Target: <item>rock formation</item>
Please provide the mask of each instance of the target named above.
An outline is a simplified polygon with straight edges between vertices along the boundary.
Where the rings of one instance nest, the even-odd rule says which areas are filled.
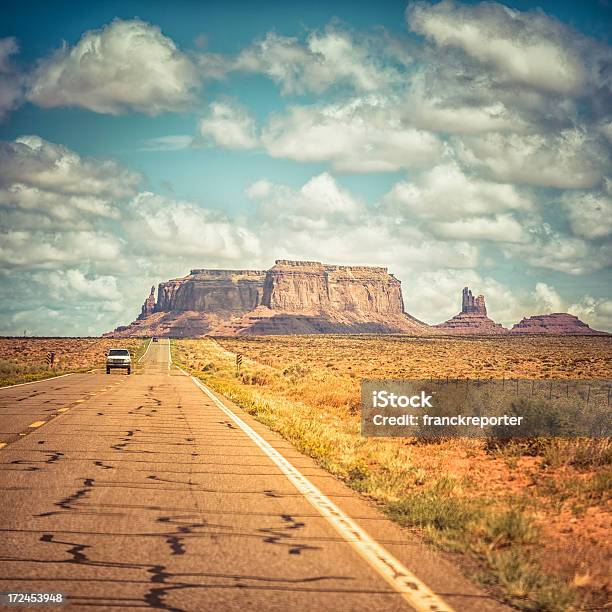
[[[467,286],[462,291],[462,305],[461,312],[445,322],[434,326],[443,333],[463,335],[467,334],[471,335],[476,334],[484,335],[495,334],[505,334],[509,331],[501,325],[488,318],[487,313],[484,296],[480,295],[475,298]]]
[[[139,320],[145,319],[152,314],[153,314],[156,302],[155,297],[155,288],[156,287],[152,286],[149,295],[145,301],[141,309],[141,313],[138,317],[138,321]]]
[[[608,333],[595,330],[575,316],[567,313],[552,313],[554,314],[541,315],[526,317],[512,327],[509,333],[518,334],[542,334],[587,335],[609,335]]]
[[[468,314],[476,314],[486,316],[487,314],[484,295],[479,295],[475,299],[470,289],[466,286],[462,292],[462,308],[461,313]]]
[[[139,336],[152,335],[178,337],[209,335],[320,333],[406,333],[423,334],[432,333],[432,328],[404,312],[401,283],[383,267],[347,266],[326,265],[318,262],[279,260],[269,271],[195,269],[188,276],[159,284],[155,302],[154,288],[144,304],[140,315],[131,325],[118,327],[111,335],[124,336]]]

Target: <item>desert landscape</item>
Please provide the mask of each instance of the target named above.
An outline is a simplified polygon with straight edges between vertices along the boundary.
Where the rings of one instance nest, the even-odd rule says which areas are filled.
[[[109,610],[161,609],[182,612],[612,612],[612,0],[394,0],[374,2],[145,2],[25,2],[3,2],[0,35],[0,454],[0,611],[8,605]]]
[[[360,435],[359,408],[359,380],[368,377],[397,378],[442,377],[475,378],[612,378],[612,339],[604,337],[521,336],[423,338],[373,335],[369,336],[288,336],[242,337],[173,341],[173,355],[179,364],[276,431],[367,498],[374,500],[392,519],[466,563],[471,574],[516,607],[528,610],[600,610],[609,600],[612,585],[610,581],[612,509],[612,446],[609,439],[535,440],[496,445],[486,441],[458,439],[427,443],[409,439],[366,439]],[[240,373],[236,367],[236,354],[244,356]]]
[[[0,338],[0,387],[32,381],[73,372],[81,372],[104,366],[105,355],[109,348],[118,346],[117,341],[101,338]],[[120,342],[121,347],[128,349],[137,359],[145,349],[146,343],[140,339],[127,339]],[[50,353],[54,353],[54,362],[52,367],[45,359]]]

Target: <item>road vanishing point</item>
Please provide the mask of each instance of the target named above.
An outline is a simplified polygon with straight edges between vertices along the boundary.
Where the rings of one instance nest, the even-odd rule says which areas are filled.
[[[15,593],[63,593],[66,607],[80,610],[153,609],[180,611],[368,611],[495,611],[505,609],[466,578],[453,563],[383,516],[377,509],[274,432],[172,364],[168,339],[150,344],[135,374],[90,372],[0,389],[0,591]],[[50,611],[55,606],[43,605],[38,609]]]

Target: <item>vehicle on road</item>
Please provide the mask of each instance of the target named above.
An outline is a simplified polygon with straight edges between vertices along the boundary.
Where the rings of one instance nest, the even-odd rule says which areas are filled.
[[[108,351],[106,358],[106,373],[110,374],[111,369],[127,369],[127,374],[131,375],[131,356],[128,349],[114,348]]]
[[[152,340],[152,342],[158,342],[158,339],[155,337],[153,337]]]

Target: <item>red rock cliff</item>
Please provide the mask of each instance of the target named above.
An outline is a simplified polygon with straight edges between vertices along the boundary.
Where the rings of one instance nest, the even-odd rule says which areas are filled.
[[[148,297],[138,319],[130,325],[114,330],[117,335],[157,335],[179,336],[290,333],[430,333],[430,327],[405,313],[400,282],[383,267],[347,266],[328,265],[317,262],[278,260],[269,271],[196,269],[184,278],[175,279],[159,284],[156,303],[152,303],[152,294]]]
[[[192,311],[211,313],[244,313],[255,308],[260,304],[266,271],[240,270],[215,270],[197,269],[191,271],[188,276],[159,284],[157,302],[153,312]]]
[[[401,315],[404,311],[400,282],[387,272],[387,268],[377,267],[341,266],[326,265],[316,262],[277,260],[275,264],[266,274],[262,304],[272,309],[290,312],[326,312],[332,310],[340,312],[369,313]]]
[[[518,323],[513,326],[510,332],[514,334],[543,334],[598,335],[610,335],[605,332],[595,330],[575,316],[567,313],[555,313],[546,315],[538,315],[524,318]]]

